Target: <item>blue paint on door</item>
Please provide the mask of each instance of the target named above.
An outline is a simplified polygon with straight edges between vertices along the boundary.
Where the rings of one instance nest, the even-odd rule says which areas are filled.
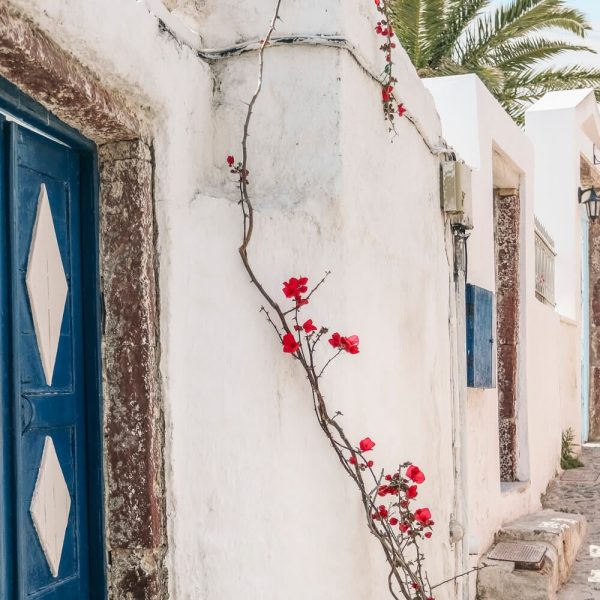
[[[101,459],[99,357],[97,205],[95,168],[96,157],[88,142],[60,125],[50,132],[70,145],[60,143],[0,117],[0,327],[0,446],[2,453],[0,464],[0,599],[5,600],[80,600],[104,598],[106,594]],[[68,288],[52,383],[47,385],[42,366],[25,279],[42,183],[46,188]],[[34,525],[30,511],[46,437],[51,437],[69,492],[71,503],[57,578],[53,576]],[[6,89],[15,94],[12,86],[0,81],[0,109],[7,98]],[[28,111],[36,107],[29,101]]]
[[[474,388],[495,388],[494,331],[494,296],[492,292],[468,283],[466,288],[467,358],[467,386]]]

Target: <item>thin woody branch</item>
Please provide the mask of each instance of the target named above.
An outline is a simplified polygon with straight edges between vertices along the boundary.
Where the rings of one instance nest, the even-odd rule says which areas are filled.
[[[233,157],[227,157],[231,172],[237,174],[243,223],[243,237],[239,252],[243,265],[253,284],[277,318],[272,318],[267,306],[261,308],[277,335],[285,353],[291,354],[301,365],[309,384],[315,413],[319,426],[328,440],[338,460],[358,489],[368,529],[379,542],[389,567],[388,586],[391,596],[397,600],[433,600],[432,589],[423,568],[420,541],[431,536],[432,519],[428,508],[413,510],[409,504],[417,495],[417,486],[426,479],[419,469],[409,463],[402,463],[394,473],[386,475],[384,469],[377,474],[373,468],[373,461],[366,458],[365,453],[371,451],[375,445],[369,437],[361,440],[359,447],[355,447],[348,438],[341,424],[339,410],[331,417],[320,387],[320,380],[329,364],[343,353],[355,354],[359,352],[357,336],[342,336],[336,331],[328,341],[335,353],[319,367],[316,354],[317,345],[328,330],[323,326],[318,332],[311,319],[301,324],[300,311],[330,275],[328,271],[306,296],[308,278],[292,278],[284,284],[284,293],[295,305],[289,309],[283,309],[256,276],[247,252],[255,230],[255,211],[248,191],[249,163],[248,139],[253,112],[263,86],[264,54],[276,28],[282,0],[277,0],[270,26],[258,52],[258,71],[256,88],[247,106],[242,139],[242,161],[235,166]],[[396,81],[391,73],[391,25],[386,33],[387,43],[382,46],[389,58],[386,70],[387,86]],[[380,0],[377,4],[379,11],[385,15],[385,21],[389,22],[387,0]],[[394,118],[385,111],[390,99],[384,98],[384,112],[391,124]],[[388,503],[377,506],[379,497],[392,496]]]

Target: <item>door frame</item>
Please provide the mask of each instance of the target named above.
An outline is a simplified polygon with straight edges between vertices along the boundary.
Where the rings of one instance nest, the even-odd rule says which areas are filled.
[[[14,142],[11,138],[9,121],[13,121],[23,127],[66,144],[80,156],[80,178],[81,238],[87,241],[82,246],[82,304],[85,386],[84,393],[86,437],[86,473],[89,548],[90,600],[99,600],[106,597],[106,559],[103,497],[104,489],[102,429],[103,417],[102,387],[100,274],[98,155],[95,144],[57,119],[43,120],[28,97],[7,81],[0,78],[0,116],[3,123],[1,164],[4,171],[4,185],[2,191],[2,218],[10,218],[9,198],[11,181],[14,176],[13,151]],[[3,422],[3,468],[10,468],[8,462],[15,459],[15,443],[12,432],[19,432],[18,411],[14,410],[14,385],[9,376],[2,379],[2,394],[5,398],[3,412],[11,423]],[[9,263],[12,244],[6,228],[2,228],[1,249],[2,275],[9,283],[3,299],[11,309],[1,317],[5,332],[10,330],[9,316],[16,305]],[[4,525],[12,535],[12,550],[5,547],[0,556],[0,573],[7,573],[8,588],[25,589],[22,571],[20,576],[14,559],[18,532],[4,520]],[[16,517],[16,509],[12,505],[12,490],[7,488],[8,477],[4,471],[2,501],[5,514]],[[14,332],[1,342],[5,360],[12,361],[11,350]],[[16,487],[16,479],[10,478],[12,488]]]
[[[582,259],[581,276],[581,305],[582,321],[581,344],[581,444],[588,442],[590,426],[590,281],[589,250],[590,246],[589,241],[589,222],[587,216],[581,216],[581,255]]]
[[[103,425],[102,435],[105,497],[103,511],[107,557],[107,595],[112,599],[166,600],[168,596],[166,504],[164,412],[160,374],[160,349],[157,226],[154,203],[154,166],[152,132],[155,126],[153,113],[135,99],[127,100],[121,92],[107,88],[101,79],[104,66],[91,63],[92,70],[80,63],[75,52],[68,52],[61,47],[62,39],[53,40],[36,24],[37,20],[7,0],[0,5],[0,75],[23,91],[17,104],[29,120],[45,131],[47,123],[65,136],[80,135],[98,148],[99,191],[100,278],[102,305],[101,359],[102,363]]]

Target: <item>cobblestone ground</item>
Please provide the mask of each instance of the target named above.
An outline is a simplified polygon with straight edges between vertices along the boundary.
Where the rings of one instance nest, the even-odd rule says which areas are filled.
[[[575,471],[568,471],[550,485],[546,495],[542,499],[543,508],[551,508],[559,511],[577,513],[585,515],[588,523],[588,536],[580,548],[576,561],[571,579],[559,592],[558,600],[600,600],[600,478],[600,445],[584,447],[581,459],[585,466],[574,475]],[[574,477],[585,478],[587,482],[567,480]]]

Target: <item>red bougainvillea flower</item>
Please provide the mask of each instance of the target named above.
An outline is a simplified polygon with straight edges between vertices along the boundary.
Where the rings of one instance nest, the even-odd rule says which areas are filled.
[[[416,520],[423,525],[426,526],[431,524],[431,511],[427,508],[422,508],[416,510],[414,514],[415,520]]]
[[[406,476],[413,481],[418,484],[422,484],[425,480],[425,476],[423,472],[415,465],[410,465],[406,472]]]
[[[373,0],[375,1],[375,5],[378,6],[380,6],[380,0]]]
[[[297,300],[302,296],[300,295],[307,291],[307,286],[308,278],[304,277],[291,277],[288,281],[283,283],[283,292],[286,298],[294,298]]]
[[[425,535],[425,538],[430,539],[432,536],[432,532],[427,532],[423,535]]]
[[[233,155],[229,155],[228,157],[227,155],[227,162],[229,166],[230,167],[232,167],[234,165],[235,161],[235,159]]]
[[[335,332],[329,340],[330,345],[335,348],[340,348],[347,352],[351,354],[359,354],[359,337],[355,335],[345,337],[338,333],[340,332]]]
[[[352,456],[348,459],[349,464],[354,465],[358,462],[357,461],[356,457]]]
[[[402,522],[399,526],[399,528],[402,533],[406,533],[409,529],[410,527],[408,523],[404,522]]]
[[[283,337],[282,341],[283,345],[283,353],[295,353],[300,347],[300,345],[292,333],[286,333]]]
[[[393,517],[389,519],[389,521],[390,525],[394,526],[398,524],[398,519],[394,517]]]
[[[328,340],[330,345],[335,348],[337,348],[341,346],[342,342],[342,336],[337,332],[335,332],[329,340]]]
[[[414,588],[413,589],[417,590],[420,589],[420,585],[418,583],[414,582],[410,585]]]
[[[374,461],[370,460],[367,463],[367,467],[372,468],[374,465]]]
[[[375,446],[376,444],[368,437],[367,437],[360,441],[359,445],[360,449],[362,452],[366,452],[372,450]]]
[[[393,31],[391,27],[384,27],[381,21],[376,23],[377,24],[375,28],[376,33],[381,35],[385,37],[391,36],[393,35]],[[395,43],[394,45],[391,47],[395,47]]]
[[[382,88],[382,101],[385,102],[389,102],[391,98],[391,95],[393,91],[393,86],[389,85]]]
[[[413,485],[408,488],[406,492],[406,497],[410,499],[413,499],[417,497],[418,493],[417,489],[417,485]]]
[[[359,353],[359,347],[358,349],[359,340],[358,336],[354,335],[350,336],[341,338],[341,345],[343,349],[347,352],[351,354],[355,354]]]
[[[389,494],[390,495],[399,495],[399,489],[397,485],[393,485],[389,486],[387,485],[382,485],[378,488],[378,492],[377,492],[379,496],[383,497]]]
[[[317,330],[317,328],[313,323],[312,319],[309,319],[303,323],[302,327],[306,334]]]
[[[309,333],[317,330],[317,328],[313,323],[312,319],[308,319],[302,326],[296,325],[294,326],[294,330],[297,331],[304,330],[304,332],[308,334]]]
[[[380,505],[378,511],[379,515],[384,518],[386,518],[388,515],[388,511],[385,505]]]
[[[398,113],[401,118],[407,111],[403,103],[402,105],[402,103],[398,105]]]

